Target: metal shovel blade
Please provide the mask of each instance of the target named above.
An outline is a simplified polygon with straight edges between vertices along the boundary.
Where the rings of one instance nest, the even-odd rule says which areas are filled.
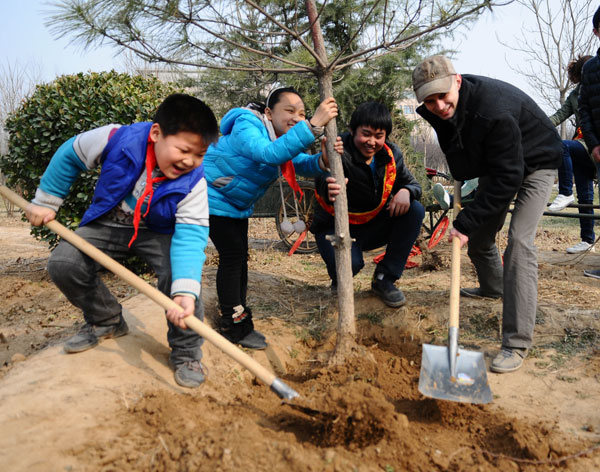
[[[481,352],[463,350],[459,348],[456,358],[456,374],[452,375],[450,370],[449,351],[448,347],[423,344],[422,360],[419,384],[419,391],[425,396],[443,400],[468,403],[483,404],[492,402],[492,394],[488,383],[484,358]]]

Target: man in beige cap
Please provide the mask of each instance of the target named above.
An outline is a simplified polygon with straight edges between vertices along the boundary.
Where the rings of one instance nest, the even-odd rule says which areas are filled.
[[[418,101],[424,103],[416,110],[435,130],[453,177],[462,181],[479,177],[479,186],[474,200],[456,216],[448,239],[458,237],[463,245],[468,243],[468,254],[476,269],[480,287],[460,290],[463,296],[494,298],[503,298],[502,349],[492,362],[491,370],[495,372],[511,372],[520,368],[532,344],[537,302],[537,260],[534,242],[536,228],[549,199],[555,175],[562,158],[561,141],[554,127],[546,115],[528,95],[510,84],[481,76],[457,74],[450,60],[440,55],[427,58],[413,70],[413,87]],[[502,228],[511,203],[516,198],[509,229],[507,247],[504,253],[504,268],[495,242],[496,233]]]

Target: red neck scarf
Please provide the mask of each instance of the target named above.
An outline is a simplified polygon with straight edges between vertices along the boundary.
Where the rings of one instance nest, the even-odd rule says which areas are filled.
[[[392,150],[384,143],[384,147],[390,157],[390,161],[386,166],[386,173],[384,179],[384,186],[381,200],[377,207],[370,211],[364,212],[348,212],[350,224],[362,224],[366,223],[375,217],[379,213],[386,203],[391,193],[396,177],[396,165]],[[315,195],[316,199],[323,209],[327,211],[329,214],[334,215],[334,207],[326,202],[315,189]]]
[[[282,175],[285,179],[294,192],[294,197],[301,201],[303,196],[303,192],[298,183],[296,177],[295,169],[291,160],[290,160],[280,165]],[[297,198],[295,195],[299,193],[301,197]]]
[[[134,234],[127,247],[130,247],[137,237],[140,221],[142,217],[141,212],[141,208],[147,196],[148,198],[147,209],[143,216],[145,218],[149,212],[150,206],[154,191],[154,184],[167,179],[166,175],[152,179],[152,171],[157,167],[157,162],[154,150],[154,142],[149,138],[148,140],[145,165],[146,169],[146,183],[143,194],[137,199],[136,205],[134,211],[133,225],[134,227]]]

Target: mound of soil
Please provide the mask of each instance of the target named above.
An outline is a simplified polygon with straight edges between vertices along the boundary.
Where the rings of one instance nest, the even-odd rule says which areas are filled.
[[[422,268],[407,271],[401,282],[409,303],[400,309],[389,309],[367,291],[371,271],[355,280],[358,346],[342,366],[327,363],[335,345],[336,300],[329,291],[326,273],[317,255],[290,258],[274,249],[252,251],[250,289],[258,329],[268,337],[270,350],[247,353],[300,393],[300,398],[284,403],[238,364],[207,343],[203,350],[210,377],[202,388],[191,390],[177,386],[167,365],[166,323],[161,309],[108,275],[106,280],[123,301],[130,334],[76,355],[65,355],[59,342],[77,330],[80,319],[43,273],[47,250],[27,237],[27,226],[13,221],[3,224],[2,234],[12,233],[19,251],[0,254],[1,287],[4,299],[0,312],[3,365],[0,386],[0,462],[4,470],[78,470],[343,471],[503,471],[600,470],[600,362],[597,339],[598,313],[590,309],[600,301],[596,281],[581,276],[582,267],[600,265],[599,256],[575,262],[550,252],[540,257],[540,306],[536,328],[536,346],[521,371],[508,375],[487,374],[495,400],[487,405],[454,403],[425,398],[418,391],[422,342],[444,344],[449,270],[440,263],[435,272]],[[461,305],[461,342],[465,348],[484,352],[487,362],[497,352],[502,305],[500,301],[462,300]],[[204,297],[209,322],[215,316],[214,264],[205,268]],[[474,275],[465,256],[463,263],[463,286],[474,283]],[[438,255],[427,260],[445,261],[449,248],[441,247]]]

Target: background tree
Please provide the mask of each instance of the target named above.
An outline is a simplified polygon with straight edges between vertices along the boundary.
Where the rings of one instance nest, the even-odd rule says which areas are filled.
[[[31,94],[37,83],[41,82],[41,68],[38,64],[30,63],[22,64],[17,61],[11,62],[7,60],[0,67],[0,156],[6,155],[8,148],[9,135],[5,127],[6,121],[10,113],[14,111],[20,106],[21,102]],[[12,215],[14,209],[14,205],[3,197],[4,205],[8,215]],[[4,184],[5,180],[4,176],[0,171],[0,184]]]
[[[57,12],[49,22],[59,34],[68,34],[89,46],[107,41],[132,51],[147,61],[224,71],[272,74],[276,79],[282,74],[297,74],[301,80],[317,78],[320,101],[333,95],[333,84],[338,74],[349,69],[358,69],[381,57],[407,50],[421,39],[449,32],[496,3],[491,0],[355,0],[325,1],[318,4],[313,0],[302,2],[282,0],[266,0],[259,3],[254,0],[177,0],[162,2],[151,0],[63,0],[57,2]],[[354,349],[355,328],[347,205],[341,161],[332,148],[338,128],[333,120],[326,128],[332,174],[344,187],[335,202],[336,228],[335,240],[339,311],[337,346],[333,361],[340,362]],[[412,69],[414,61],[401,65],[408,70]]]
[[[30,95],[34,89],[36,84],[41,83],[41,70],[40,66],[33,63],[22,64],[17,61],[11,62],[7,60],[0,67],[0,155],[6,154],[8,147],[8,134],[5,129],[6,120],[9,114],[18,108],[22,101]]]
[[[563,104],[569,92],[575,86],[569,81],[566,68],[569,62],[581,55],[594,54],[595,37],[592,33],[591,18],[598,5],[588,0],[517,0],[534,19],[534,26],[522,29],[522,35],[513,42],[502,44],[525,56],[526,61],[518,61],[527,65],[521,67],[509,66],[515,71],[527,78],[532,87],[536,91],[542,105],[549,110],[556,110]],[[561,136],[566,140],[567,132],[564,122],[561,126]]]

